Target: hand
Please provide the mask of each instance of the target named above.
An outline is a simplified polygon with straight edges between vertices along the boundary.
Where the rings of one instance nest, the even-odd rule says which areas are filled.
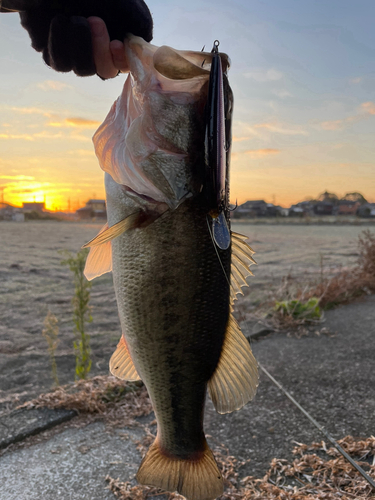
[[[127,70],[122,43],[128,32],[142,37],[147,41],[151,41],[153,24],[151,15],[147,6],[143,0],[37,0],[37,6],[20,13],[22,26],[28,31],[34,49],[43,53],[43,57],[46,63],[57,71],[68,72],[72,70],[79,76],[89,76],[96,73],[104,78],[111,78],[121,71]],[[6,0],[10,3],[16,0]]]
[[[123,42],[116,40],[111,41],[105,24],[103,20],[97,17],[89,17],[87,21],[88,21],[91,31],[93,55],[97,75],[103,79],[107,79],[115,77],[120,72],[126,72],[129,70],[127,61],[125,55],[124,46]]]

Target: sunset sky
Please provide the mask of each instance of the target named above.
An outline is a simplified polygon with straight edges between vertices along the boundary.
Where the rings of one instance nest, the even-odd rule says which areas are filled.
[[[267,0],[201,0],[150,0],[148,4],[154,18],[154,44],[194,50],[209,49],[216,38],[220,40],[220,49],[231,56],[230,81],[235,95],[234,134],[231,177],[232,200],[262,199],[286,206],[310,196],[315,197],[326,189],[341,196],[348,192],[359,191],[370,201],[375,202],[375,4],[372,0]],[[46,201],[47,209],[76,209],[91,197],[104,198],[103,176],[93,151],[91,137],[120,93],[126,76],[103,82],[96,77],[79,78],[72,74],[56,73],[44,64],[40,55],[31,48],[27,32],[20,26],[18,14],[0,14],[0,189],[4,187],[4,201],[18,205],[25,201]]]

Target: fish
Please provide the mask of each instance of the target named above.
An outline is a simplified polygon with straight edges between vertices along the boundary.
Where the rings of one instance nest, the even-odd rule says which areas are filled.
[[[95,149],[100,166],[104,170],[108,221],[96,237],[84,246],[90,248],[84,272],[88,280],[112,270],[122,332],[118,346],[110,360],[110,372],[120,379],[130,381],[142,380],[148,390],[157,422],[157,436],[141,463],[136,477],[138,482],[181,494],[189,500],[210,500],[223,493],[223,478],[206,440],[203,427],[204,412],[207,389],[217,411],[224,414],[240,409],[254,397],[258,383],[257,362],[233,315],[234,302],[250,273],[254,252],[246,243],[247,237],[231,231],[229,217],[229,170],[233,97],[227,76],[230,58],[214,47],[212,52],[180,51],[167,46],[157,47],[136,36],[128,36],[124,48],[130,68],[122,93],[93,137]],[[212,106],[221,108],[213,114]]]

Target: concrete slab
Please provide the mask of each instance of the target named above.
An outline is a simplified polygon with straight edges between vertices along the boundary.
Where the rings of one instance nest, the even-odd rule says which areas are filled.
[[[253,343],[253,349],[257,358],[276,379],[283,384],[306,409],[338,439],[350,434],[359,437],[368,437],[374,434],[374,420],[375,404],[374,393],[375,295],[358,302],[327,312],[324,326],[335,336],[311,334],[300,339],[276,332]],[[94,423],[80,429],[69,428],[47,441],[22,449],[7,452],[0,459],[0,500],[114,500],[114,495],[106,489],[105,478],[107,474],[125,481],[133,478],[142,459],[134,442],[143,438],[144,432],[141,428],[116,430],[109,434],[103,423]],[[240,471],[241,475],[263,476],[268,469],[270,460],[275,457],[293,459],[292,450],[295,441],[309,443],[323,438],[301,412],[261,373],[260,386],[254,401],[241,410],[229,415],[220,415],[215,412],[211,401],[207,401],[205,424],[205,431],[213,437],[208,441],[213,448],[218,441],[228,447],[229,453],[241,460],[250,460]]]
[[[17,450],[0,457],[0,500],[9,500],[113,500],[114,496],[106,487],[105,477],[108,473],[115,478],[119,477],[123,480],[132,480],[136,472],[141,458],[135,442],[143,436],[139,429],[115,430],[109,434],[103,423],[97,422],[80,429],[70,428],[54,436],[48,441],[26,448]]]
[[[35,408],[30,410],[24,409],[16,410],[7,415],[0,416],[0,450],[12,444],[23,440],[28,437],[39,433],[69,420],[78,414],[74,410],[52,410],[45,408]]]

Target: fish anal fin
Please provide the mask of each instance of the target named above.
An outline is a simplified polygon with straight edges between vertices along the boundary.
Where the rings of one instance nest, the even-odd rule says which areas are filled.
[[[212,453],[206,442],[205,449],[192,459],[181,459],[162,452],[157,436],[155,441],[150,447],[140,466],[136,478],[140,484],[157,487],[170,492],[176,491],[188,500],[212,500],[222,495],[223,491],[223,479]]]
[[[217,368],[208,383],[208,388],[210,396],[217,412],[222,414],[226,413],[230,413],[241,408],[253,398],[256,392],[259,378],[257,364],[250,347],[249,343],[242,333],[239,326],[232,314],[230,314],[220,359]]]
[[[117,347],[116,350],[111,357],[109,365],[110,370],[111,374],[120,379],[128,381],[136,381],[140,380],[140,378],[135,367],[131,357],[125,340],[123,334]]]

